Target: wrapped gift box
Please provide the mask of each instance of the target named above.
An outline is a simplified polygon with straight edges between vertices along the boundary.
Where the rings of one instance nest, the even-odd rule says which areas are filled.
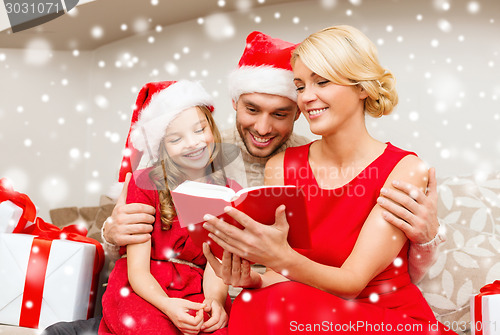
[[[41,306],[37,321],[39,330],[60,321],[71,321],[81,319],[87,319],[89,308],[93,308],[90,297],[93,283],[93,272],[96,249],[96,245],[65,240],[54,240],[50,247],[45,276],[36,281],[42,285]],[[38,252],[37,247],[31,247],[35,236],[23,234],[0,234],[0,323],[15,325],[20,325],[20,318],[23,313],[30,312],[31,308],[37,309],[30,300],[23,302],[23,296],[27,290],[25,286],[27,272],[30,261],[30,254]]]
[[[487,285],[481,290],[481,294],[471,297],[470,309],[471,313],[471,333],[477,335],[500,335],[500,292],[494,292],[499,290],[494,287],[500,285],[500,281],[495,281],[495,283]],[[483,290],[484,288],[488,288],[488,290]]]

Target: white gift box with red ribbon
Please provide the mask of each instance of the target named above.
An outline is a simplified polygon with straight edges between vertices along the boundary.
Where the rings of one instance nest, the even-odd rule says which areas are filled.
[[[0,251],[0,323],[42,329],[56,322],[86,319],[93,316],[98,277],[103,265],[104,255],[102,245],[94,239],[86,237],[87,229],[72,224],[61,229],[36,217],[37,208],[26,194],[16,192],[8,180],[0,177]]]
[[[475,335],[500,335],[500,281],[497,280],[493,283],[486,285],[481,289],[479,294],[471,297],[470,303],[471,319],[471,333]]]
[[[70,321],[87,318],[93,303],[91,296],[93,289],[93,272],[96,249],[95,245],[65,240],[40,240],[38,245],[34,240],[36,236],[24,234],[0,234],[0,323],[24,326],[43,329],[51,324],[61,321]],[[46,260],[46,272],[40,271],[40,267]]]

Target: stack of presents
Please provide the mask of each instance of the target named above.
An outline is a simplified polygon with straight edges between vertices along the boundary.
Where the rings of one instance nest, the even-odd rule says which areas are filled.
[[[99,276],[104,262],[104,252],[101,244],[93,239],[86,237],[87,231],[85,227],[74,225],[67,226],[62,229],[37,217],[37,209],[27,195],[14,191],[7,179],[0,179],[0,324],[42,329],[56,322],[86,319],[93,316],[97,292]]]
[[[104,264],[104,253],[101,244],[95,239],[86,236],[90,235],[96,237],[100,229],[96,228],[88,234],[84,225],[66,225],[71,221],[70,217],[76,214],[68,208],[51,212],[51,218],[56,225],[46,222],[37,216],[37,209],[28,196],[14,190],[6,179],[0,179],[0,333],[3,324],[38,329],[43,329],[56,322],[86,319],[94,315],[94,307],[99,308],[102,289],[98,290],[99,276]],[[470,321],[462,333],[482,335],[500,335],[500,279],[481,288],[480,292],[470,298]],[[109,215],[113,205],[106,204],[100,207],[105,209],[100,216]],[[455,325],[447,324],[460,334],[462,323]],[[94,209],[90,217],[97,216]],[[65,223],[59,225],[59,219]],[[101,283],[106,275],[101,276]]]

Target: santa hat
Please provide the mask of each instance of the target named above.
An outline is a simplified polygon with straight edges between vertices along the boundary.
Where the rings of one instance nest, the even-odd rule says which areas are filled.
[[[205,105],[213,112],[213,99],[204,89],[199,83],[185,80],[179,81],[169,81],[150,83],[143,86],[137,98],[135,108],[132,116],[131,125],[127,139],[119,174],[119,182],[124,182],[126,174],[135,170],[139,164],[142,156],[145,151],[151,160],[157,160],[159,153],[159,145],[165,134],[165,130],[173,119],[181,112],[191,107]]]
[[[251,93],[264,93],[283,96],[295,101],[297,98],[296,88],[293,82],[293,75],[290,60],[293,51],[297,45],[275,38],[269,36],[260,32],[254,31],[247,36],[246,42],[246,46],[237,68],[229,76],[229,88],[231,97],[234,101],[238,101],[240,94]]]

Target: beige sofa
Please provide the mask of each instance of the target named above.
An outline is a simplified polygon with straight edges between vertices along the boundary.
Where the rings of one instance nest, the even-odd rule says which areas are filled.
[[[440,248],[439,257],[419,285],[425,297],[439,320],[460,334],[470,332],[470,296],[478,293],[481,287],[500,278],[500,172],[484,176],[470,176],[447,178],[439,182],[438,216],[442,225],[446,231],[447,240]]]
[[[438,259],[418,286],[439,320],[460,334],[470,334],[470,312],[469,308],[470,296],[478,293],[481,287],[500,278],[500,172],[481,178],[470,176],[447,178],[439,181],[438,216],[446,233],[447,241],[441,245]],[[53,209],[51,213],[51,219],[54,224],[61,226],[79,221],[85,221],[89,228],[89,236],[100,240],[100,230],[102,223],[111,213],[114,204],[104,196],[99,207]],[[0,334],[39,334],[40,331],[0,325]],[[232,295],[237,294],[238,290],[231,290]],[[101,277],[107,275],[106,270]]]

